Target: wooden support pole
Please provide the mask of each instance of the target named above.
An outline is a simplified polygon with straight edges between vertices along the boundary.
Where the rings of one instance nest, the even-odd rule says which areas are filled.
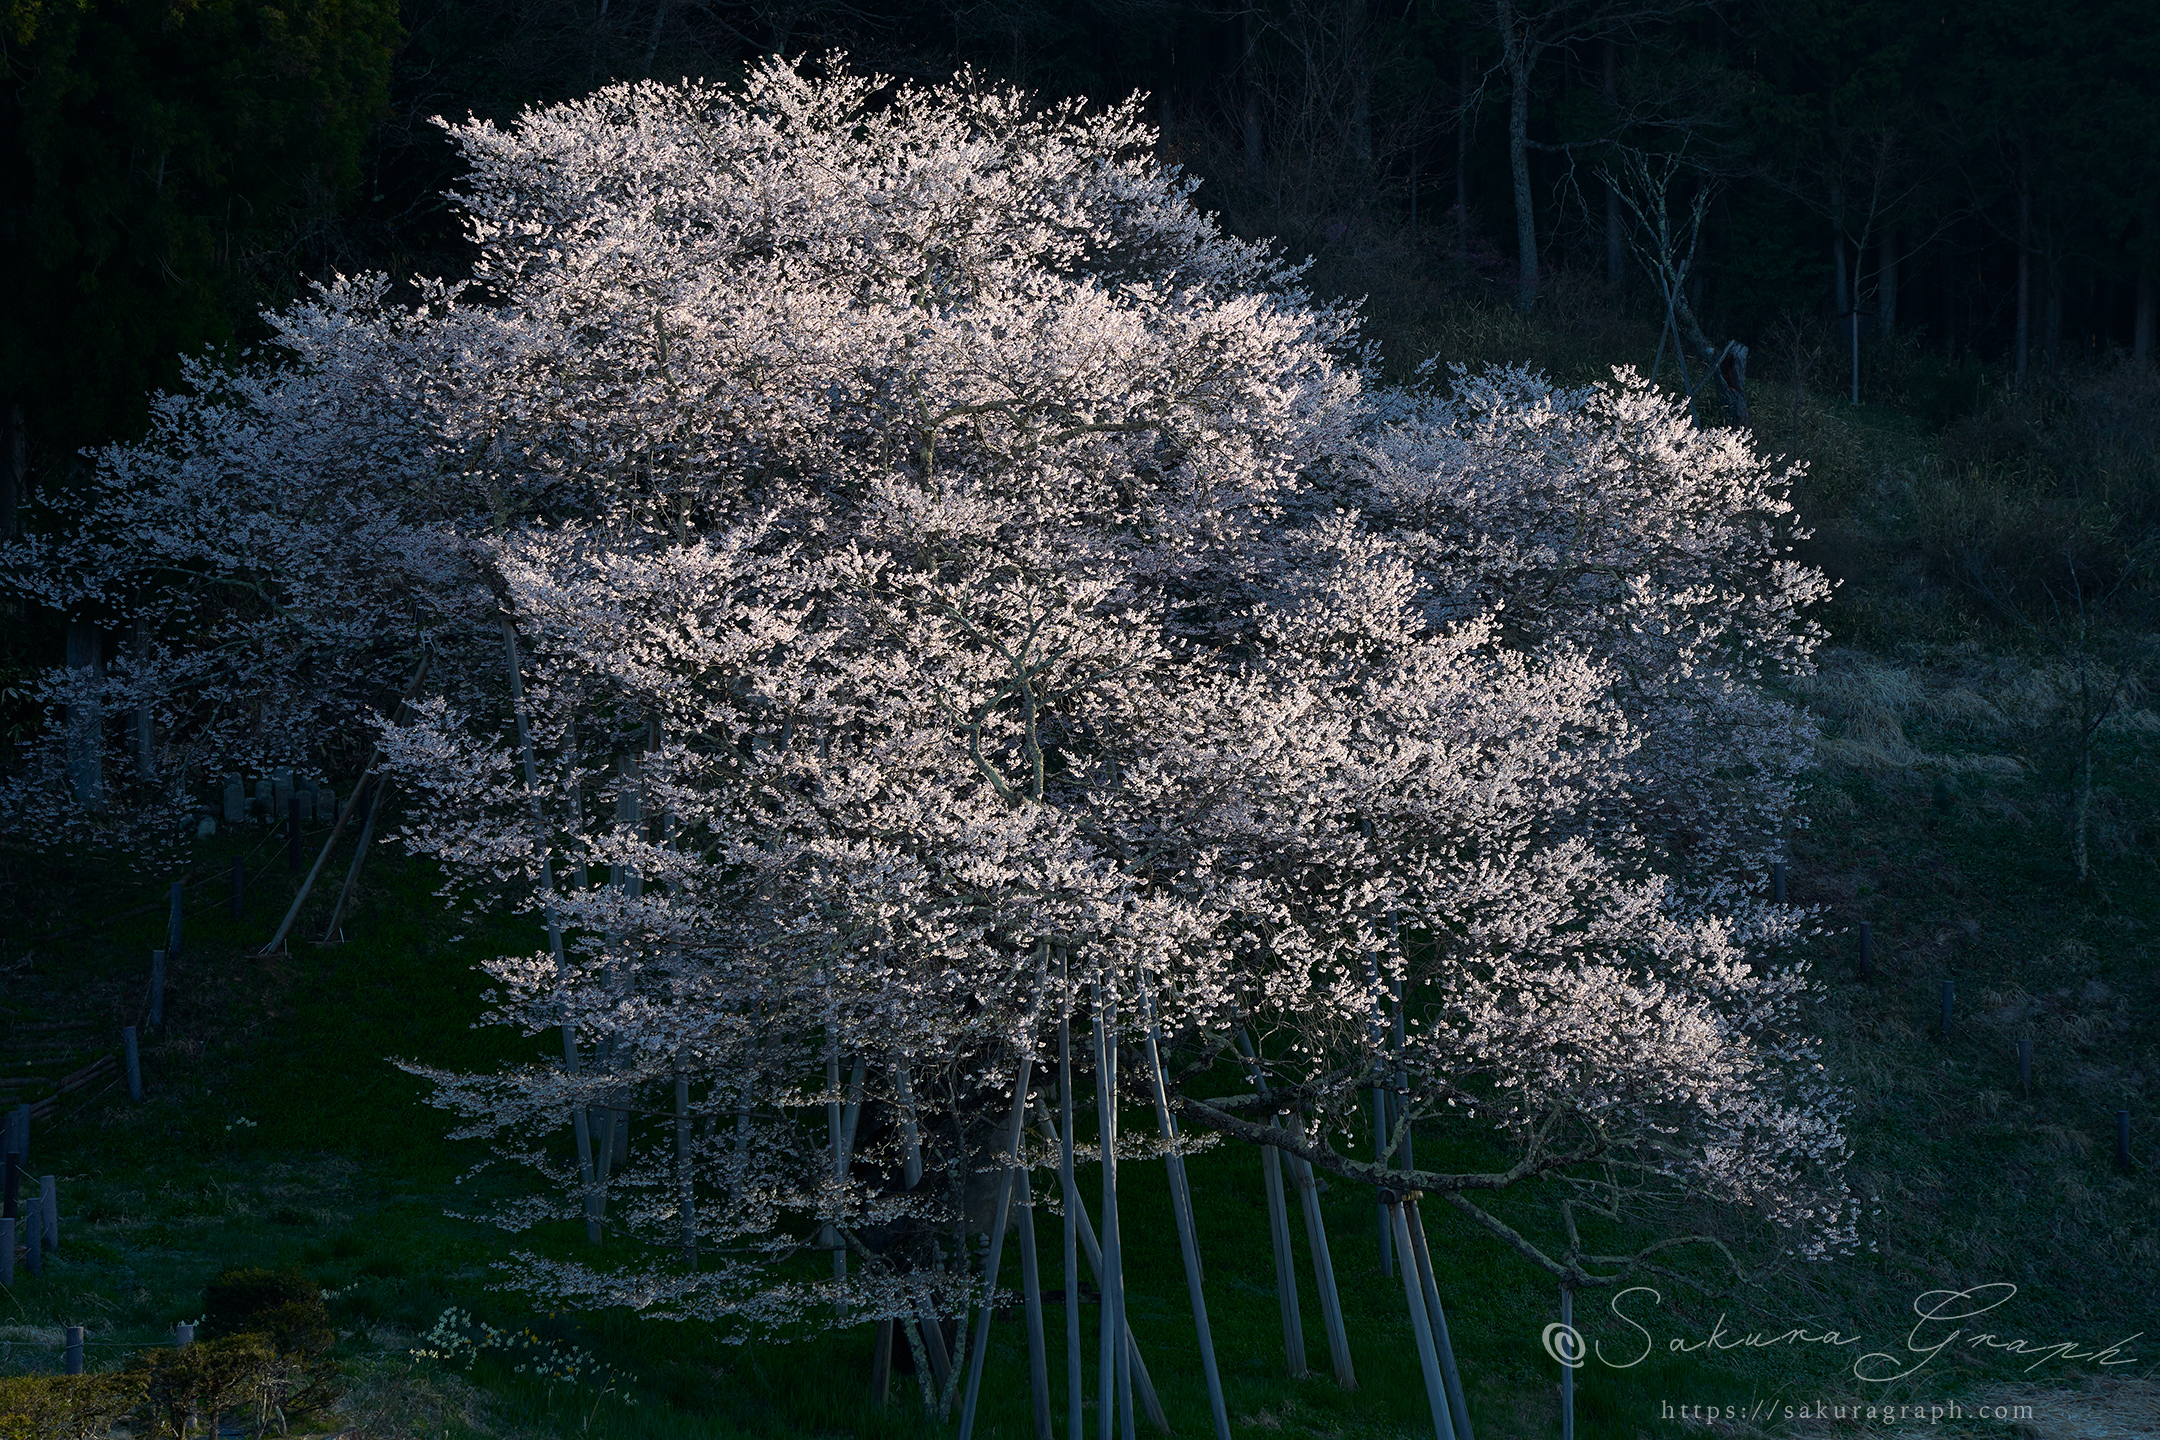
[[[1128,1379],[1118,1342],[1125,1321],[1121,1301],[1121,1267],[1116,1186],[1116,1121],[1113,1016],[1099,983],[1093,988],[1096,1013],[1093,1030],[1102,1175],[1102,1206],[1101,1257],[1096,1266],[1101,1293],[1101,1312],[1098,1392],[1099,1432],[1103,1440],[1117,1440],[1122,1381]],[[1126,1440],[1134,1440],[1129,1426],[1125,1429]]]
[[[971,1440],[977,1409],[981,1379],[987,1356],[989,1331],[996,1304],[996,1291],[1005,1232],[1011,1219],[1021,1135],[1027,1109],[1033,1054],[1032,1045],[1022,1050],[1016,1072],[1015,1089],[1002,1152],[1003,1174],[999,1185],[984,1273],[985,1289],[980,1317],[974,1334],[959,1429],[959,1440]]]
[[[1432,1324],[1434,1341],[1448,1398],[1450,1416],[1455,1428],[1455,1440],[1475,1440],[1454,1355],[1417,1198],[1406,1201],[1406,1216],[1411,1241]]]
[[[1071,1003],[1065,951],[1057,949],[1060,975],[1059,1086],[1060,1121],[1058,1127],[1059,1174],[1064,1213],[1062,1217],[1062,1265],[1065,1305],[1069,1440],[1084,1440],[1084,1380],[1077,1237],[1081,1202],[1075,1174],[1074,1147],[1074,1102],[1071,1057]]]
[[[1022,1168],[1015,1172],[1019,1193],[1019,1230],[1030,1371],[1030,1385],[1036,1440],[1053,1440],[1052,1417],[1042,1294],[1031,1189],[1027,1170]]]
[[[1167,1157],[1173,1213],[1186,1272],[1189,1296],[1217,1440],[1230,1440],[1229,1424],[1204,1293],[1195,1219],[1189,1187],[1181,1156],[1176,1153],[1177,1131],[1167,1103],[1166,1079],[1160,1055],[1160,1042],[1144,971],[1140,979],[1146,1053],[1160,1131],[1166,1144],[1172,1147]]]
[[[1411,1260],[1412,1246],[1402,1202],[1392,1195],[1387,1206],[1398,1253],[1405,1259],[1401,1267],[1404,1290],[1436,1440],[1453,1440],[1454,1431],[1430,1323],[1430,1313],[1416,1266]]]
[[[344,913],[355,893],[358,879],[370,850],[374,828],[388,795],[388,782],[383,776],[376,776],[369,791],[365,814],[346,877],[324,932],[323,943],[330,943],[337,934]],[[356,785],[355,800],[361,788]],[[368,783],[363,776],[362,787]]]
[[[1332,1365],[1339,1387],[1346,1391],[1355,1391],[1358,1387],[1353,1366],[1314,1176],[1309,1161],[1292,1156],[1292,1171],[1299,1193],[1309,1246],[1311,1250],[1325,1329],[1329,1345]],[[1302,1122],[1296,1117],[1291,1117],[1292,1130],[1302,1134]]]
[[[1282,1175],[1282,1156],[1277,1146],[1262,1146],[1262,1177],[1269,1215],[1271,1242],[1287,1372],[1292,1379],[1303,1379],[1308,1373],[1294,1258],[1287,1217],[1287,1204]],[[1265,1099],[1270,1091],[1251,1036],[1240,1030],[1235,1041],[1251,1068],[1257,1093]]]
[[[264,954],[275,953],[291,929],[325,862],[349,820],[381,753],[379,742],[370,752],[360,778],[335,821],[320,853],[294,898],[274,937],[261,948]],[[529,732],[529,722],[517,660],[514,624],[507,615],[501,617],[510,663],[510,687],[524,753],[527,783],[536,821],[542,818]],[[398,720],[422,683],[431,662],[426,647],[391,719]],[[288,799],[290,870],[298,871],[299,842],[297,801]],[[544,848],[541,861],[552,915],[552,875]]]

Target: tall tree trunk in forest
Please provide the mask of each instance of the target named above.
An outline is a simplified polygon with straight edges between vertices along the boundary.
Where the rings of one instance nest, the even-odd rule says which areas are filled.
[[[2045,287],[2040,351],[2045,365],[2051,369],[2059,364],[2064,313],[2064,291],[2060,264],[2051,244],[2049,253],[2045,258],[2043,269]]]
[[[1258,25],[1249,7],[1239,14],[1240,47],[1239,74],[1241,109],[1240,117],[1243,159],[1247,180],[1258,180],[1263,162],[1262,93],[1258,67]]]
[[[1458,258],[1467,261],[1469,245],[1469,218],[1467,206],[1467,160],[1469,148],[1472,63],[1466,48],[1459,56],[1458,114],[1455,176]]]
[[[2147,269],[2137,274],[2133,331],[2133,359],[2140,364],[2148,363],[2152,356],[2155,325],[2155,285],[2151,271]]]
[[[18,511],[26,496],[28,481],[28,453],[26,420],[20,403],[11,403],[5,408],[4,423],[0,428],[0,543],[14,538]]]
[[[1850,392],[1852,403],[1857,404],[1859,399],[1858,350],[1859,317],[1857,304],[1859,257],[1855,255],[1849,267],[1844,226],[1845,200],[1842,184],[1833,184],[1831,192],[1834,311],[1840,321],[1838,335],[1847,342],[1851,365]]]
[[[1538,260],[1534,205],[1530,183],[1528,129],[1532,60],[1530,35],[1519,26],[1512,0],[1496,0],[1495,8],[1504,64],[1511,84],[1508,132],[1509,158],[1516,216],[1519,268],[1516,309],[1527,312],[1534,308],[1538,292]]]
[[[2028,148],[2021,143],[2017,183],[2018,228],[2017,251],[2016,309],[2013,368],[2015,377],[2021,381],[2027,373],[2031,325],[2031,180]]]
[[[1366,0],[1345,0],[1345,42],[1350,73],[1350,123],[1352,152],[1361,165],[1369,166],[1373,159],[1371,104],[1372,75]]]
[[[640,74],[649,78],[651,73],[668,13],[670,0],[656,0],[653,22],[649,31],[641,63]]]
[[[1609,283],[1616,288],[1623,287],[1627,277],[1626,237],[1620,195],[1609,180],[1604,183],[1606,263]],[[1608,107],[1617,116],[1618,108],[1617,77],[1619,46],[1618,40],[1607,40],[1604,47],[1603,66],[1603,93]]]
[[[1892,224],[1886,228],[1879,244],[1878,321],[1880,335],[1887,340],[1894,335],[1898,300],[1900,256],[1898,226]]]
[[[1945,357],[1953,362],[1956,358],[1956,315],[1957,293],[1955,264],[1947,257],[1942,257],[1937,265],[1942,328],[1941,338]]]

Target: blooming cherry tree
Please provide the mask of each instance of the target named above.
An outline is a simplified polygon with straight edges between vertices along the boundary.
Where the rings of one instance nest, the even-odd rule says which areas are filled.
[[[10,552],[18,582],[54,605],[105,606],[153,636],[131,681],[158,707],[173,794],[210,768],[373,742],[409,797],[402,833],[467,901],[522,907],[545,942],[488,961],[490,1018],[545,1041],[541,1056],[485,1074],[426,1073],[464,1128],[541,1181],[496,1217],[512,1229],[579,1220],[601,1247],[572,1262],[521,1255],[517,1282],[562,1300],[756,1324],[896,1322],[918,1349],[927,1405],[953,1404],[963,1366],[935,1393],[940,1318],[967,1312],[1027,1170],[1078,1228],[1074,1158],[1106,1162],[1097,1275],[1121,1305],[1112,1161],[1182,1155],[1213,1136],[1268,1144],[1343,1177],[1443,1195],[1570,1284],[1614,1279],[1648,1255],[1601,1256],[1502,1226],[1479,1197],[1533,1182],[1631,1221],[1705,1201],[1751,1213],[1790,1251],[1849,1244],[1838,1102],[1800,1031],[1796,917],[1754,898],[1750,878],[1776,850],[1811,733],[1765,686],[1808,669],[1822,578],[1788,560],[1784,476],[1634,380],[1563,392],[1519,371],[1384,388],[1348,306],[1315,300],[1272,250],[1222,235],[1128,105],[1041,107],[968,78],[926,89],[769,62],[738,88],[633,84],[531,112],[510,128],[459,124],[475,278],[398,305],[380,278],[341,279],[277,320],[279,355],[164,400],[150,440],[109,452],[73,539]],[[1406,1141],[1443,1124],[1485,1136],[1500,1159],[1477,1174],[1418,1169]],[[423,644],[437,684],[399,724],[376,711]],[[1211,1094],[1242,1039],[1265,1089]],[[69,811],[49,778],[17,786],[19,813]],[[1377,1161],[1343,1147],[1377,1092]],[[1189,1203],[1179,1202],[1196,1315],[1205,1324]],[[1121,1100],[1154,1134],[1118,1131]]]

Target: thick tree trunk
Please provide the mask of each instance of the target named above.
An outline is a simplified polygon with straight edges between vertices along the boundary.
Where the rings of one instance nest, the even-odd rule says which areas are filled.
[[[1534,308],[1538,292],[1538,260],[1534,205],[1529,173],[1528,120],[1531,62],[1528,37],[1519,32],[1511,0],[1498,0],[1497,14],[1504,61],[1510,81],[1508,144],[1517,233],[1519,272],[1516,308],[1526,312]]]
[[[2155,325],[2155,284],[2150,270],[2140,272],[2136,281],[2135,306],[2133,328],[2133,359],[2140,364],[2149,362],[2152,356]]]
[[[157,773],[155,748],[154,716],[151,706],[147,702],[136,705],[134,716],[134,758],[138,781],[147,787],[155,784]],[[130,656],[138,666],[147,666],[152,644],[151,630],[147,620],[139,618],[135,622]]]
[[[1893,225],[1886,229],[1879,247],[1879,334],[1887,340],[1894,334],[1898,301],[1900,256],[1898,228]]]
[[[99,806],[104,799],[102,767],[102,709],[94,699],[69,704],[65,720],[67,757],[71,789],[77,804],[87,807]],[[66,664],[79,680],[93,680],[103,677],[102,636],[94,624],[82,621],[69,621],[65,633]]]

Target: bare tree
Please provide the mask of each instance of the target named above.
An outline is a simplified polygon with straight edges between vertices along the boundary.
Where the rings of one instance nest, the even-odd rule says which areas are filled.
[[[1508,148],[1516,220],[1519,272],[1516,306],[1526,311],[1534,307],[1539,289],[1536,217],[1529,167],[1530,150],[1544,147],[1530,140],[1529,115],[1538,66],[1551,54],[1601,42],[1637,38],[1691,10],[1704,7],[1708,0],[1476,0],[1473,13],[1496,33],[1500,42],[1500,68],[1505,73],[1509,89]]]

